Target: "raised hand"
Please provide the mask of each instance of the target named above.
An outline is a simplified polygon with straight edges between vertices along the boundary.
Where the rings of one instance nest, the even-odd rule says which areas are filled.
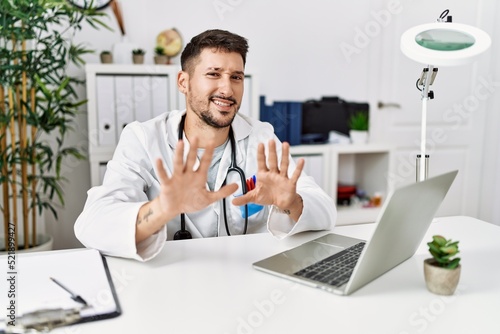
[[[144,204],[138,211],[136,225],[136,243],[139,243],[158,231],[168,222],[182,213],[189,213],[203,209],[212,203],[230,195],[236,191],[238,187],[237,184],[230,184],[223,187],[218,191],[212,192],[206,189],[207,176],[213,153],[213,146],[206,149],[200,161],[199,167],[195,170],[193,170],[197,157],[197,153],[198,143],[197,139],[193,139],[185,163],[183,159],[184,145],[183,141],[178,141],[174,157],[172,174],[169,178],[160,159],[156,160],[156,164],[159,180],[161,185],[160,194],[153,200]]]
[[[175,213],[175,214],[195,212],[205,208],[212,203],[228,196],[236,191],[238,187],[236,183],[223,186],[220,190],[213,192],[206,189],[208,171],[214,150],[213,146],[208,146],[200,160],[200,166],[195,170],[193,170],[197,157],[198,140],[196,138],[191,141],[191,145],[185,163],[183,162],[184,142],[180,140],[176,147],[173,163],[173,171],[171,177],[168,176],[160,159],[156,161],[159,180],[161,184],[161,188],[159,198],[159,203],[163,212],[170,214]]]
[[[233,200],[233,205],[243,205],[251,202],[263,205],[273,205],[279,208],[283,212],[289,214],[296,222],[300,216],[303,207],[301,198],[296,191],[296,184],[304,166],[304,159],[300,159],[297,163],[296,168],[291,177],[288,176],[289,158],[289,144],[285,142],[282,145],[282,153],[281,162],[278,167],[278,161],[276,149],[276,144],[274,140],[270,140],[268,144],[269,146],[269,156],[266,164],[266,160],[264,144],[260,143],[258,147],[257,162],[258,160],[258,167],[256,187],[243,196],[237,197]]]

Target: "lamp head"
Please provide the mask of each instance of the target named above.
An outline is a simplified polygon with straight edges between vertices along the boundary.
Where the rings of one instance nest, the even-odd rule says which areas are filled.
[[[487,33],[480,29],[468,25],[455,23],[443,22],[425,24],[409,28],[401,37],[401,50],[406,56],[415,61],[426,65],[441,66],[454,66],[463,65],[472,62],[474,58],[487,50],[491,44],[491,38]]]

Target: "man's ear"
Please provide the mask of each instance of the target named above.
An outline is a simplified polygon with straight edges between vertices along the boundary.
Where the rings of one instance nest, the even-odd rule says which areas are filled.
[[[187,72],[183,71],[179,71],[177,78],[177,82],[178,88],[181,93],[186,94],[188,90],[188,82],[189,76]]]

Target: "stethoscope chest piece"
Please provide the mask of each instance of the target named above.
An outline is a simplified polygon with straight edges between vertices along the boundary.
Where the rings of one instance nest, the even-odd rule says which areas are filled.
[[[178,230],[174,235],[174,240],[181,240],[188,239],[192,239],[192,237],[189,231],[187,230]]]

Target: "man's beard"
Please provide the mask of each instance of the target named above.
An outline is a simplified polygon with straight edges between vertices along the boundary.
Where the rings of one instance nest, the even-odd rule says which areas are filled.
[[[191,108],[198,117],[206,124],[214,128],[219,129],[225,128],[231,125],[235,117],[238,110],[239,110],[239,106],[234,99],[229,98],[228,100],[233,102],[237,107],[236,111],[230,119],[225,119],[221,120],[216,117],[210,112],[209,108],[201,110],[196,107],[196,103],[192,100],[188,101]],[[209,97],[209,106],[211,102],[214,96]]]

